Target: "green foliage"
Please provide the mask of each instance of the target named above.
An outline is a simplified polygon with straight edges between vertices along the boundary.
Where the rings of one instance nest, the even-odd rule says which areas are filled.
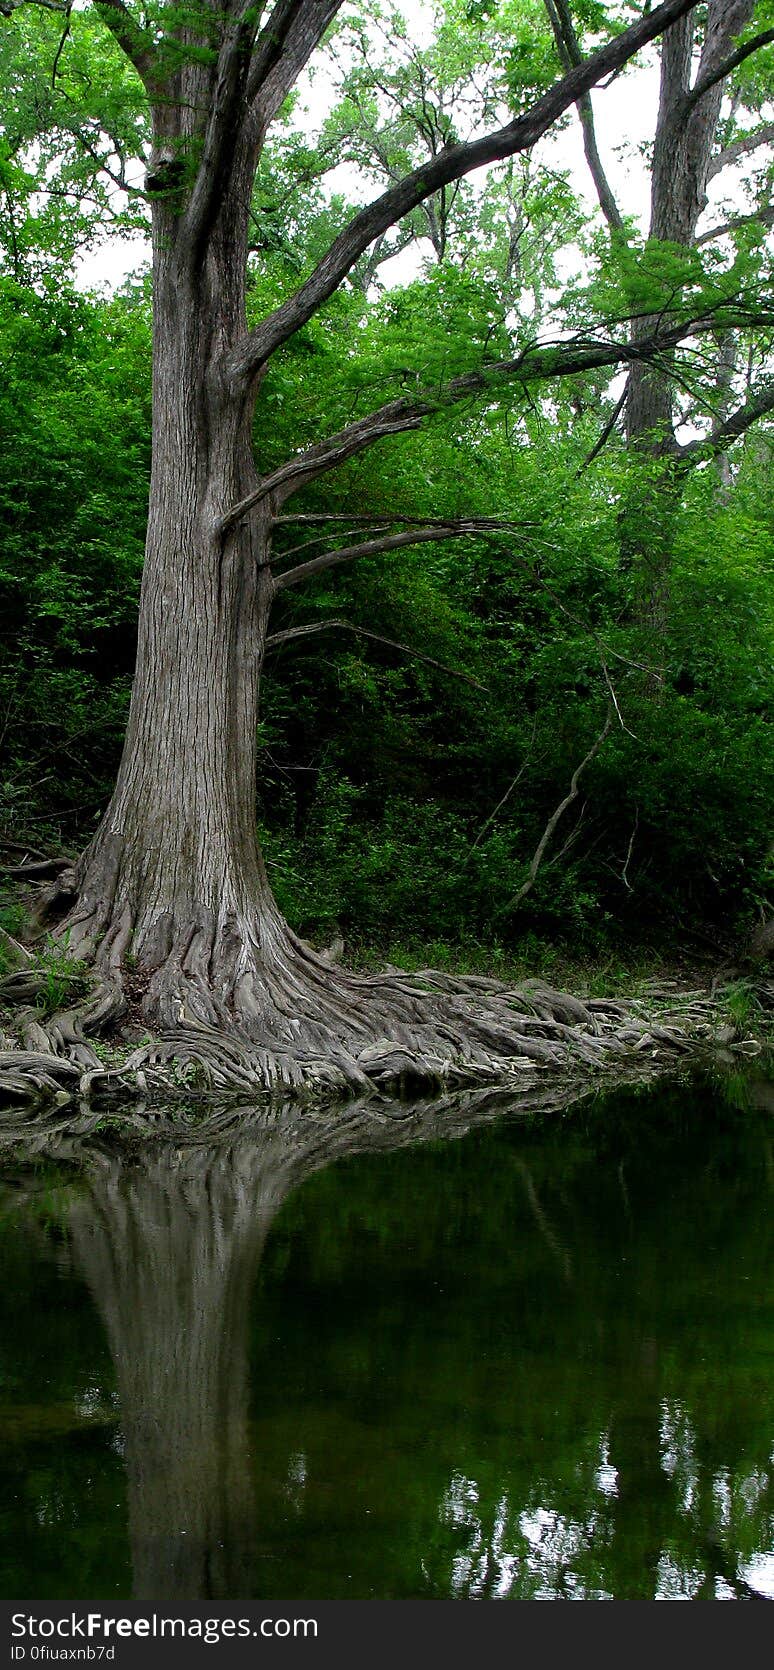
[[[653,648],[632,614],[633,580],[619,560],[619,506],[635,465],[614,449],[592,471],[576,472],[599,421],[593,383],[547,418],[441,415],[425,433],[391,442],[306,495],[303,509],[508,517],[520,533],[427,546],[321,576],[305,594],[289,593],[275,626],[343,617],[431,656],[449,671],[336,631],[285,648],[266,663],[259,814],[279,901],[303,932],[317,938],[446,940],[515,947],[530,933],[596,949],[639,933],[654,922],[734,921],[764,897],[773,763],[767,724],[773,627],[770,557],[774,511],[764,455],[752,448],[731,494],[720,497],[713,469],[693,473],[678,522],[663,686],[655,702],[637,665],[647,665]],[[117,761],[131,667],[149,452],[148,323],[141,293],[106,303],[6,286],[0,293],[0,355],[7,374],[0,403],[8,444],[0,456],[0,584],[4,601],[3,774],[5,830],[54,828],[60,840],[81,842],[105,803]],[[323,415],[326,428],[342,418],[341,331],[361,332],[379,386],[394,386],[399,355],[410,358],[415,309],[417,354],[437,303],[479,312],[486,336],[487,290],[445,274],[423,297],[420,286],[387,298],[362,331],[362,298],[343,292],[331,317],[316,321],[272,369],[268,392],[273,426],[263,453],[279,460]],[[599,730],[608,698],[604,660],[622,713],[550,844],[532,889],[516,913],[510,908],[544,829]],[[439,327],[427,350],[448,359],[451,328],[441,306]]]
[[[51,1015],[75,1003],[87,990],[89,977],[84,965],[69,953],[68,935],[59,941],[48,935],[36,956],[36,964],[40,979],[35,1001],[37,1006],[44,1015]]]
[[[148,321],[142,296],[106,303],[91,302],[69,290],[37,292],[7,280],[0,282],[0,435],[0,611],[3,620],[0,678],[2,817],[11,829],[40,819],[74,833],[92,824],[108,788],[124,718],[130,676],[147,499],[150,406]]]
[[[120,180],[126,158],[139,154],[148,128],[140,83],[111,35],[83,8],[63,37],[63,17],[56,8],[15,7],[12,26],[3,17],[0,29],[0,84],[3,96],[3,116],[0,134],[0,269],[28,286],[68,280],[73,260],[99,242],[108,224],[128,235],[145,227],[147,218],[142,197],[135,189],[119,204],[115,187]]]
[[[734,925],[765,902],[774,763],[768,721],[774,629],[771,578],[773,501],[765,433],[738,449],[735,481],[722,492],[711,464],[686,476],[675,515],[667,628],[658,645],[638,614],[638,580],[627,559],[624,511],[656,538],[656,472],[612,439],[591,469],[585,463],[614,411],[616,388],[606,370],[526,388],[514,378],[491,402],[440,412],[422,432],[391,439],[292,501],[306,514],[505,518],[514,532],[429,545],[327,574],[281,598],[273,628],[345,619],[379,637],[419,648],[437,667],[339,630],[287,645],[266,663],[258,812],[278,897],[296,925],[309,936],[489,946],[493,958],[551,938],[583,947],[619,946],[661,921],[674,933],[691,923]],[[110,301],[77,294],[72,266],[117,210],[101,164],[139,156],[147,134],[139,82],[104,29],[79,9],[53,72],[62,19],[25,7],[0,32],[0,74],[6,113],[0,138],[0,780],[0,831],[82,846],[104,808],[117,764],[132,668],[150,459],[150,325],[148,287],[140,282]],[[689,251],[599,229],[563,173],[531,157],[510,160],[417,208],[268,366],[255,445],[262,472],[388,399],[430,388],[574,329],[629,334],[631,314],[714,309],[720,333],[731,296],[765,313],[766,247],[756,229]],[[556,74],[555,42],[539,0],[447,0],[433,8],[435,32],[419,46],[392,5],[342,12],[327,67],[334,90],[318,137],[298,120],[298,91],[261,157],[251,224],[249,317],[254,324],[299,284],[353,211],[339,165],[356,163],[370,195],[450,141],[487,128],[540,92]],[[717,396],[715,350],[691,346],[673,364],[693,425],[708,428]],[[614,725],[557,827],[529,893],[513,906],[543,833],[601,728],[614,691]],[[147,15],[165,56],[179,56],[190,8],[153,5]],[[724,122],[724,146],[755,125],[757,56],[739,76],[744,96]],[[624,26],[631,10],[585,3],[572,8],[579,34]],[[406,282],[387,285],[379,263],[405,246],[414,250]],[[143,226],[147,207],[136,191],[118,203],[120,230]],[[753,386],[768,349],[763,328],[745,342]],[[301,539],[291,524],[277,533],[278,560]],[[213,50],[197,9],[198,53]]]

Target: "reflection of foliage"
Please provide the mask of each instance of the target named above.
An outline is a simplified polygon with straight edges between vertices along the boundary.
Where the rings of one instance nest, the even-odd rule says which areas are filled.
[[[380,1564],[389,1567],[393,1594],[603,1594],[640,1597],[676,1581],[673,1573],[697,1570],[703,1594],[724,1583],[744,1594],[737,1567],[769,1543],[771,1532],[769,1453],[772,1411],[765,1366],[770,1334],[760,1308],[764,1278],[767,1200],[757,1167],[770,1142],[764,1127],[730,1114],[704,1093],[621,1099],[548,1128],[478,1133],[466,1145],[415,1153],[410,1170],[402,1160],[354,1161],[314,1179],[284,1210],[268,1246],[260,1283],[275,1349],[273,1418],[263,1405],[263,1429],[289,1450],[305,1443],[307,1525],[320,1513],[326,1479],[344,1474],[356,1482],[348,1527],[369,1526],[369,1545],[335,1593],[366,1593]],[[320,1591],[340,1542],[332,1532],[318,1556],[298,1529],[293,1576],[306,1594],[315,1593],[315,1572],[302,1576],[302,1560],[317,1557]],[[313,1364],[304,1361],[304,1322],[314,1316],[318,1342]]]
[[[29,1563],[41,1568],[54,1593],[107,1590],[126,1565],[123,1488],[96,1500],[85,1483],[104,1462],[114,1478],[117,1445],[129,1470],[136,1583],[171,1583],[190,1595],[206,1565],[211,1594],[227,1598],[229,1570],[265,1598],[387,1594],[397,1596],[744,1595],[772,1535],[770,1325],[766,1310],[772,1152],[762,1084],[748,1082],[746,1111],[738,1082],[728,1100],[708,1083],[624,1093],[537,1120],[486,1123],[470,1101],[446,1116],[459,1141],[431,1140],[439,1118],[341,1113],[260,1122],[218,1147],[160,1144],[127,1163],[84,1148],[73,1179],[53,1164],[10,1174],[0,1217],[0,1291],[26,1321],[0,1360],[7,1433],[6,1476],[21,1503],[14,1546],[2,1551],[5,1592],[30,1591]],[[115,1377],[75,1270],[85,1271],[108,1331],[121,1400],[121,1437],[111,1439]],[[55,1535],[63,1524],[76,1527],[51,1579]],[[91,1513],[107,1516],[103,1551]]]

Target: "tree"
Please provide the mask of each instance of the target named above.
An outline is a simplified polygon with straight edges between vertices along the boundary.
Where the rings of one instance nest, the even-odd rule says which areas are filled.
[[[120,1015],[130,994],[167,1051],[203,1061],[217,1082],[364,1087],[409,1073],[421,1079],[504,1072],[519,1058],[552,1063],[576,1051],[567,1021],[598,1031],[601,1023],[573,1000],[550,994],[535,998],[439,977],[364,979],[331,967],[293,934],[276,908],[255,842],[254,805],[259,682],[272,604],[276,596],[334,565],[462,534],[492,532],[487,522],[401,526],[399,516],[276,571],[272,539],[294,493],[383,438],[416,429],[440,409],[512,388],[669,353],[684,336],[735,317],[727,299],[672,315],[632,348],[625,331],[584,333],[569,343],[528,343],[507,359],[487,358],[439,386],[420,385],[354,418],[262,475],[261,391],[270,361],[330,300],[377,240],[439,192],[489,163],[522,154],[601,79],[617,73],[641,47],[692,11],[696,0],[669,0],[624,29],[486,136],[443,145],[352,216],[296,287],[251,327],[247,319],[246,280],[253,184],[267,134],[341,7],[333,0],[278,0],[268,12],[254,5],[160,4],[147,15],[117,0],[94,0],[93,14],[110,33],[144,89],[153,135],[144,188],[152,216],[154,313],[153,458],[136,670],[124,751],[112,800],[96,836],[73,869],[62,872],[48,898],[70,953],[94,968],[99,990],[84,1012],[26,1026],[28,1044],[90,1060],[81,1035]],[[535,1019],[554,1034],[550,1042],[536,1035]],[[80,23],[66,8],[66,30]]]
[[[760,237],[771,224],[769,183],[761,183],[752,213],[729,217],[699,234],[710,180],[771,145],[774,128],[760,113],[760,89],[741,80],[755,56],[774,41],[771,28],[748,34],[756,9],[755,0],[710,0],[702,15],[689,11],[665,31],[660,43],[660,91],[653,143],[648,244],[658,260],[660,251],[670,251],[675,296],[695,265],[689,254],[749,230]],[[708,395],[694,403],[695,371],[681,367],[690,400],[685,415],[676,411],[675,355],[634,362],[612,421],[624,414],[628,446],[647,464],[635,486],[625,541],[630,559],[639,565],[644,615],[663,635],[676,514],[686,470],[699,461],[716,457],[728,483],[727,447],[774,407],[774,381],[749,377],[742,397],[735,401],[734,378],[740,349],[733,332],[720,332]],[[631,244],[631,225],[612,191],[600,156],[589,95],[577,102],[586,159],[613,248],[619,250],[626,270]],[[567,0],[545,0],[561,63],[568,67],[583,61]],[[676,432],[683,417],[705,420],[708,408],[712,417],[706,433],[680,445]],[[633,342],[648,338],[659,315],[645,311],[634,321]]]

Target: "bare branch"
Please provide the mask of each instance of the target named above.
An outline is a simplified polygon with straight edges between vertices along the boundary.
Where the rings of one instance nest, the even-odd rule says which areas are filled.
[[[707,437],[701,437],[680,447],[677,454],[677,464],[687,464],[699,456],[711,458],[721,455],[734,441],[738,439],[759,419],[774,410],[774,378],[753,394]]]
[[[724,223],[714,227],[696,237],[695,242],[697,248],[721,237],[742,229],[748,226],[759,226],[764,229],[774,226],[774,205],[770,204],[761,207],[756,211],[749,214],[736,216]]]
[[[283,514],[275,518],[276,524],[293,524],[312,525],[338,523],[345,523],[351,526],[392,525],[400,525],[417,526],[426,524],[427,518],[414,518],[401,515],[397,516],[386,513],[374,515],[319,512],[321,513],[293,513]]]
[[[283,548],[278,555],[283,561],[302,552],[305,557],[315,548],[329,542],[332,529],[326,527],[323,531],[311,535],[291,546]],[[354,535],[360,531],[357,519],[337,518],[335,531],[350,540],[354,539]],[[372,532],[388,533],[392,525],[388,518],[374,519],[369,520],[368,525]],[[414,518],[411,525],[418,526],[423,524],[424,518]],[[275,524],[287,520],[282,517],[275,519]],[[341,526],[346,522],[348,526]]]
[[[71,31],[71,19],[73,0],[67,0],[64,25],[54,58],[51,74],[51,87],[55,89],[58,67],[63,51]]]
[[[600,655],[600,664],[613,706],[621,728],[636,741],[640,740],[625,722],[621,710],[616,691],[614,687],[604,658],[600,651],[600,647],[597,642],[597,648]],[[664,682],[659,677],[658,682]]]
[[[614,430],[624,408],[629,390],[628,391],[628,380],[609,418],[605,424],[597,441],[576,472],[579,477],[596,459],[601,453]]]
[[[411,646],[375,633],[345,619],[330,619],[283,630],[272,634],[266,640],[266,649],[271,650],[294,640],[304,639],[321,632],[332,630],[344,630],[369,641],[377,643],[406,655],[430,667],[448,674],[481,691],[486,691],[487,686],[459,669],[427,655]]]
[[[233,354],[232,371],[237,380],[247,381],[279,346],[303,326],[338,287],[363,253],[381,234],[441,188],[480,167],[531,148],[568,108],[605,76],[623,66],[641,48],[693,8],[698,0],[667,0],[566,75],[535,103],[531,110],[488,136],[470,142],[447,146],[353,217],[303,285],[247,336]]]
[[[622,232],[624,224],[604,169],[598,149],[591,96],[587,91],[575,102],[581,124],[585,156],[603,215],[613,230]],[[560,59],[566,71],[583,63],[583,55],[574,28],[570,11],[565,0],[545,0]]]
[[[422,414],[407,415],[408,402],[396,401],[310,448],[306,452],[291,459],[262,481],[257,489],[233,507],[222,519],[219,531],[223,532],[271,495],[280,504],[304,483],[344,462],[362,449],[391,434],[403,433],[418,426]],[[394,410],[394,420],[388,415]]]
[[[712,179],[727,167],[764,145],[774,142],[774,123],[766,123],[752,134],[731,142],[711,162],[708,173],[708,180]]]
[[[751,55],[774,42],[774,28],[759,33],[748,41],[701,77],[686,96],[683,105],[684,114],[695,106],[710,89],[725,79]]]
[[[471,853],[477,848],[525,774],[529,763],[534,745],[537,728],[537,711],[534,716],[533,727],[529,745],[521,765],[500,799],[481,827],[471,846]]]
[[[514,911],[532,889],[547,848],[564,813],[577,797],[579,780],[582,774],[600,751],[611,729],[612,717],[608,711],[604,726],[591,748],[573,773],[568,793],[556,808],[547,823],[531,861],[527,877],[525,881],[505,908],[510,911]]]
[[[481,531],[474,522],[468,523],[459,522],[445,524],[441,522],[425,526],[419,526],[405,532],[383,536],[353,545],[330,550],[275,577],[275,587],[277,592],[296,586],[320,572],[366,557],[382,554],[411,545],[474,534]]]
[[[628,879],[628,872],[639,824],[639,808],[635,806],[635,819],[628,845],[625,860],[621,874],[621,880],[629,892],[633,890],[631,884]]]

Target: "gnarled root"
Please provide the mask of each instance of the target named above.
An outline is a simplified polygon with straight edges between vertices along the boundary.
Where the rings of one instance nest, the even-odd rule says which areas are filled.
[[[140,940],[144,961],[133,967],[127,952],[139,939],[128,905],[99,923],[100,938],[81,898],[65,925],[68,949],[90,960],[90,988],[84,1001],[46,1017],[30,1007],[15,1019],[15,1038],[0,1056],[0,1089],[12,1098],[138,1096],[164,1102],[192,1096],[293,1098],[310,1103],[344,1096],[427,1095],[445,1088],[521,1087],[560,1074],[604,1075],[641,1059],[664,1064],[692,1050],[713,1031],[703,1003],[663,1005],[577,998],[533,980],[517,988],[476,976],[453,976],[430,970],[362,975],[331,965],[293,935],[272,906],[255,921],[216,920],[207,911],[190,909],[183,920],[155,923],[153,939]],[[95,1045],[98,1035],[112,1031],[127,1012],[148,1034],[136,1047]],[[27,965],[6,979],[6,997],[22,996],[32,977]]]

